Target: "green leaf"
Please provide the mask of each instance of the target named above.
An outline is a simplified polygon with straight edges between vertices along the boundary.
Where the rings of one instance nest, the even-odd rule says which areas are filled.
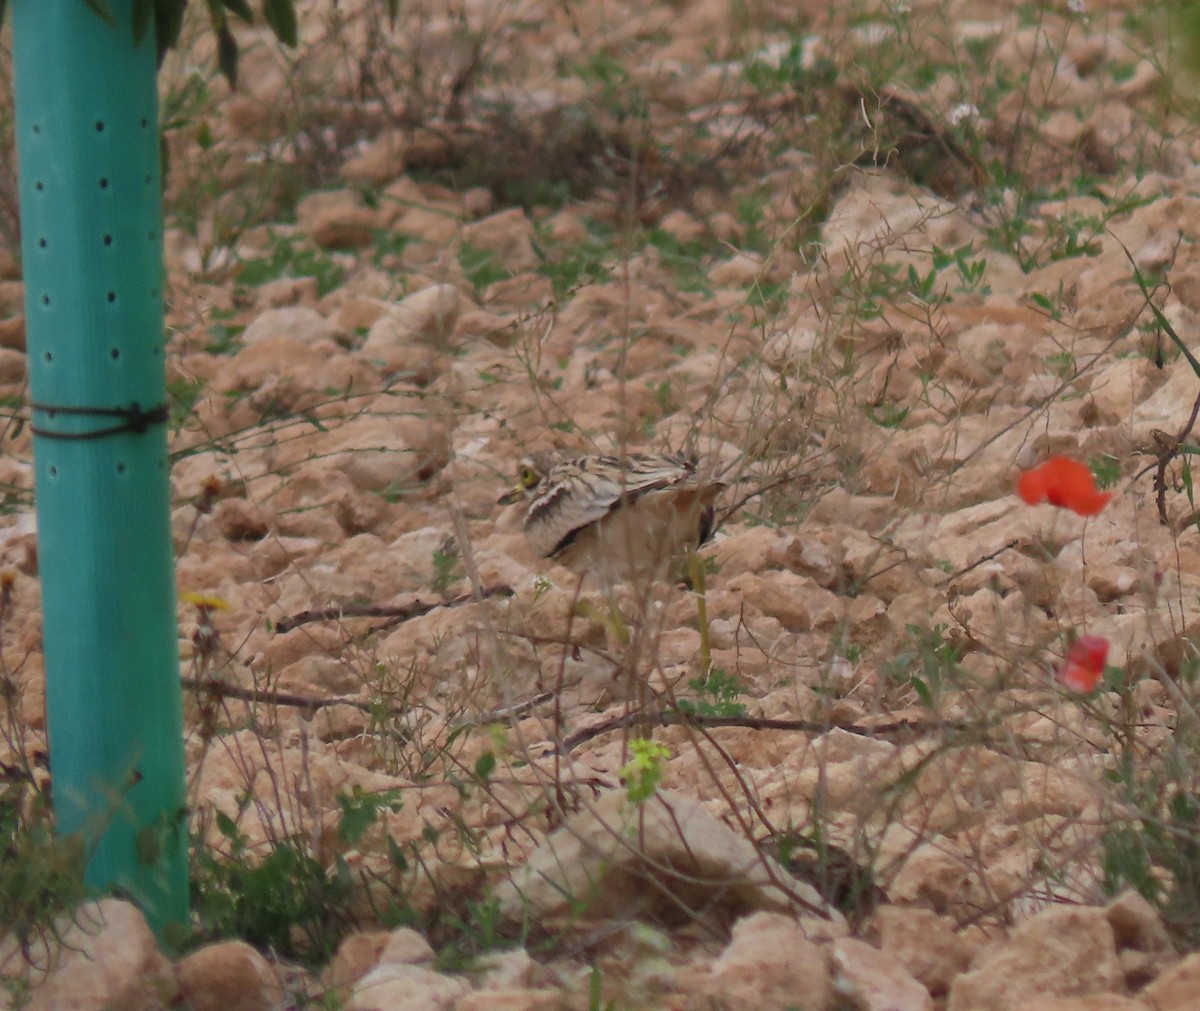
[[[296,46],[298,42],[298,27],[294,4],[294,0],[263,0],[263,16],[279,40],[288,46]]]
[[[389,19],[390,27],[394,27],[399,14],[399,0],[386,0],[386,5]]]
[[[218,65],[222,73],[227,79],[232,89],[237,90],[237,68],[239,53],[237,42],[227,23],[222,22],[218,29]]]
[[[182,29],[186,0],[155,0],[155,26],[157,59],[160,65],[166,52],[177,44]]]
[[[396,870],[401,871],[407,870],[408,866],[408,860],[400,846],[395,841],[391,834],[387,833],[385,837],[389,856],[393,866]]]
[[[223,812],[218,811],[216,817],[216,826],[223,836],[231,840],[235,840],[241,835],[235,822],[229,816]]]
[[[1122,244],[1122,248],[1133,269],[1133,277],[1140,290],[1146,305],[1154,316],[1156,324],[1163,330],[1177,347],[1186,359],[1195,374],[1200,377],[1200,363],[1184,341],[1178,335],[1165,316],[1152,299],[1152,293],[1147,279],[1138,266],[1131,253]]]
[[[221,0],[225,8],[232,12],[242,19],[247,23],[253,23],[253,14],[248,2],[248,0]]]
[[[497,759],[494,751],[488,750],[479,757],[475,764],[473,774],[475,779],[482,784],[486,784],[497,766]]]
[[[343,811],[338,824],[337,833],[340,839],[351,845],[356,844],[377,819],[378,813],[377,809],[369,804],[353,805],[343,805]],[[338,797],[340,803],[342,798]]]
[[[115,27],[115,17],[111,8],[107,0],[84,0],[85,4],[110,27]]]
[[[928,685],[920,678],[915,676],[911,678],[911,685],[922,704],[931,709],[935,707],[932,693]]]
[[[0,27],[3,23],[6,10],[7,0],[0,0]]]
[[[154,8],[154,0],[133,0],[132,7],[132,24],[134,45],[139,47],[146,36],[153,18]]]

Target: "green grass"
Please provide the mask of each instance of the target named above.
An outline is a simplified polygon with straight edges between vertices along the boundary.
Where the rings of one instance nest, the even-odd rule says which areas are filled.
[[[315,277],[317,281],[318,295],[323,296],[339,287],[345,279],[345,269],[326,253],[318,250],[303,248],[292,239],[281,235],[274,235],[270,251],[267,256],[243,260],[238,271],[238,282],[245,287],[258,287],[270,281],[285,278]]]

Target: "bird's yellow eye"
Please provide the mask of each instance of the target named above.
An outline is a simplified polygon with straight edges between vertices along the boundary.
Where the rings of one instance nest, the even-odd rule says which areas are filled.
[[[518,477],[522,487],[526,489],[530,489],[536,486],[540,481],[540,474],[532,467],[528,465],[523,465],[520,469]]]

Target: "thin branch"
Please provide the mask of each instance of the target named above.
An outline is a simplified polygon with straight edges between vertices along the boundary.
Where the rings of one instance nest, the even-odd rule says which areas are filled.
[[[673,725],[700,728],[740,727],[758,730],[779,730],[818,734],[823,734],[835,729],[865,737],[885,736],[907,732],[924,733],[944,729],[963,730],[969,729],[969,725],[958,721],[923,721],[901,720],[864,727],[855,724],[832,721],[799,720],[744,716],[718,716],[687,713],[676,708],[653,714],[639,712],[627,713],[580,730],[566,738],[557,749],[560,753],[568,753],[586,742],[615,730]]]
[[[380,704],[337,696],[322,698],[255,688],[245,688],[213,679],[201,679],[185,676],[180,679],[183,688],[206,693],[221,700],[232,699],[294,708],[312,713],[333,706],[347,706],[368,714],[378,713],[381,708]],[[524,718],[538,706],[549,701],[554,696],[549,692],[542,692],[532,698],[513,705],[495,708],[461,725],[469,726],[489,724]],[[387,712],[392,716],[404,716],[412,711],[412,707],[398,708],[388,707]]]
[[[306,623],[365,617],[391,619],[376,631],[385,629],[408,619],[425,614],[439,607],[452,607],[494,597],[511,597],[515,591],[506,585],[481,588],[478,593],[474,592],[465,593],[448,600],[425,601],[414,598],[410,603],[399,605],[360,605],[348,604],[319,609],[301,611],[276,623],[273,630],[278,634],[286,633]]]

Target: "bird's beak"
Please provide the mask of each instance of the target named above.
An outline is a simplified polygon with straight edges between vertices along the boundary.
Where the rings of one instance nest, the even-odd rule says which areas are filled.
[[[518,484],[512,488],[507,492],[498,500],[498,504],[505,505],[509,505],[519,501],[524,497],[524,488]]]

